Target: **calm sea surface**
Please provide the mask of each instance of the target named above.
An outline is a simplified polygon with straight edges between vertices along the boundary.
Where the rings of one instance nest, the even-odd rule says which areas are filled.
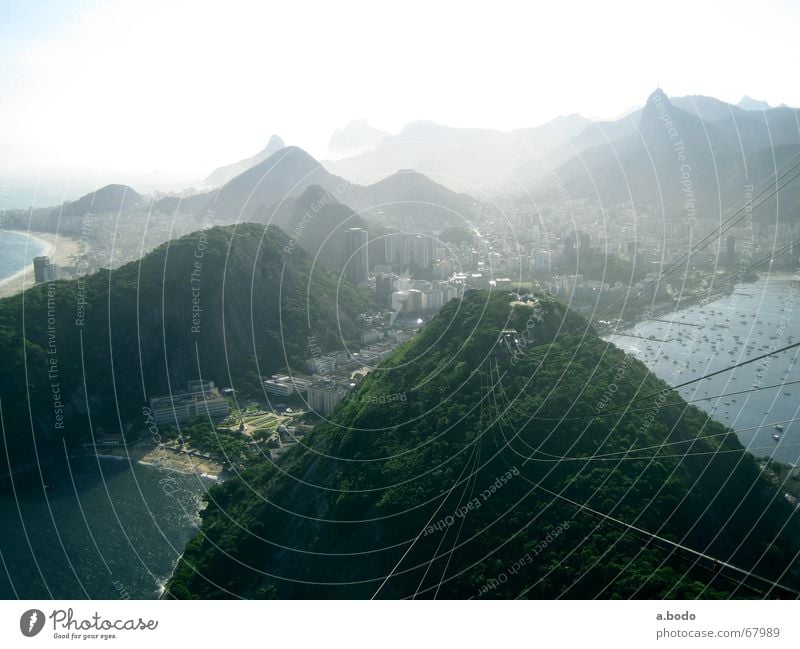
[[[23,234],[9,231],[0,230],[0,281],[9,277],[19,272],[32,263],[34,257],[41,255],[46,248],[42,243]]]
[[[768,354],[765,358],[680,389],[681,395],[722,423],[736,430],[741,443],[757,456],[769,456],[786,463],[798,463],[800,459],[800,420],[800,383],[791,384],[800,380],[800,346],[782,353],[769,355],[773,351],[800,341],[800,285],[789,276],[781,275],[737,286],[732,294],[713,302],[688,308],[658,317],[669,322],[653,320],[642,322],[626,332],[641,338],[617,335],[606,338],[640,359],[656,374],[671,385],[677,385],[723,368]]]
[[[200,477],[132,463],[128,459],[80,457],[57,469],[48,468],[43,481],[36,471],[15,482],[16,493],[0,496],[0,598],[106,598],[156,598],[186,544],[197,530],[202,495],[212,481]]]

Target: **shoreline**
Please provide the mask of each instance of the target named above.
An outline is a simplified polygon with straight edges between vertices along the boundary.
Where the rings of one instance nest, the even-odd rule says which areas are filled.
[[[223,472],[223,466],[214,460],[204,456],[198,455],[196,451],[185,451],[165,446],[139,442],[126,446],[96,447],[90,446],[86,448],[88,455],[101,458],[127,460],[142,465],[179,473],[186,475],[195,475],[218,481]]]
[[[221,482],[225,479],[225,468],[219,463],[205,457],[188,455],[186,452],[168,447],[160,447],[147,443],[135,442],[128,446],[96,447],[90,444],[86,445],[81,449],[77,448],[70,451],[70,458],[80,457],[122,461],[186,475],[194,475]],[[41,462],[32,461],[22,466],[15,467],[13,471],[6,470],[0,477],[0,494],[7,483],[10,484],[16,480],[24,480],[31,476],[36,477],[36,472],[45,472],[55,464],[51,460]]]
[[[616,335],[620,332],[628,332],[642,322],[655,317],[660,317],[683,310],[704,302],[709,304],[729,296],[734,293],[737,287],[755,284],[761,280],[779,280],[790,281],[798,276],[791,271],[781,271],[761,274],[750,280],[742,279],[727,286],[721,291],[712,296],[708,294],[697,294],[679,299],[670,304],[663,302],[653,308],[649,311],[650,318],[645,317],[650,307],[643,307],[640,311],[621,322],[616,327],[605,329],[596,328],[598,335],[604,339],[609,336]]]
[[[73,257],[81,253],[81,241],[76,237],[48,232],[6,229],[7,232],[24,236],[40,244],[43,248],[41,255],[48,256],[51,262],[63,267],[73,267],[75,261]],[[10,297],[30,288],[35,285],[32,263],[10,276],[0,280],[0,298]]]

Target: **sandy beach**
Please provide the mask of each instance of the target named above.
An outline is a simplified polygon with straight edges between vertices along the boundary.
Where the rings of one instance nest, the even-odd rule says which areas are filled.
[[[98,448],[97,455],[112,455],[116,457],[125,457],[134,462],[186,474],[203,475],[215,478],[219,476],[223,469],[221,465],[211,460],[174,449],[162,446],[156,446],[149,444],[140,443],[125,447]]]
[[[46,250],[42,253],[49,257],[52,262],[64,267],[71,267],[75,262],[74,256],[80,253],[81,244],[77,238],[45,232],[29,232],[14,230],[7,231],[28,236],[42,244]],[[11,296],[35,285],[32,263],[23,270],[5,279],[0,282],[0,298]]]

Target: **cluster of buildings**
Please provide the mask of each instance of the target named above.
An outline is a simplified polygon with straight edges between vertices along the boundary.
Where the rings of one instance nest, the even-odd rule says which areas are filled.
[[[386,265],[400,269],[412,268],[420,270],[426,270],[432,268],[435,262],[445,258],[445,247],[434,237],[430,235],[417,233],[398,232],[387,234],[384,239],[384,256]]]
[[[324,374],[308,377],[284,374],[276,374],[263,381],[265,393],[285,398],[296,394],[301,397],[309,411],[321,416],[329,414],[356,384],[351,381],[338,380],[334,377],[326,378]]]
[[[655,281],[658,277],[658,273],[649,273],[640,281],[629,284],[618,282],[611,283],[598,280],[586,280],[582,274],[570,275],[554,275],[541,282],[542,289],[564,301],[592,304],[617,303],[621,300],[638,294],[646,288],[648,298],[658,301],[668,299],[669,295],[668,288],[669,284],[667,280]]]
[[[670,299],[668,282],[652,282],[667,266],[679,260],[700,241],[708,237],[710,244],[691,260],[698,273],[731,272],[747,267],[747,263],[769,255],[775,240],[795,240],[800,234],[800,227],[744,221],[722,237],[717,237],[719,218],[664,218],[656,207],[622,204],[600,207],[584,201],[572,201],[560,207],[537,205],[509,197],[499,197],[495,211],[483,211],[470,240],[457,247],[448,246],[446,259],[454,272],[460,273],[467,288],[501,287],[508,278],[515,284],[529,284],[532,289],[548,291],[579,306],[615,301],[628,292],[647,286],[646,299]],[[611,257],[626,263],[634,270],[632,283],[624,273],[609,274],[603,261]],[[780,262],[796,266],[798,259],[794,250]]]
[[[216,388],[213,381],[199,379],[188,381],[186,390],[168,395],[150,398],[150,412],[156,425],[177,425],[185,422],[195,417],[202,416],[214,419],[223,419],[229,415],[229,406],[227,398]]]
[[[336,351],[316,354],[305,360],[305,373],[292,372],[275,374],[264,380],[263,385],[266,394],[282,398],[298,397],[308,411],[320,416],[328,415],[356,386],[361,379],[389,355],[399,345],[411,338],[412,332],[400,329],[391,329],[385,332],[373,327],[367,327],[362,333],[363,346],[356,352]]]
[[[464,295],[464,279],[454,276],[446,280],[425,280],[413,279],[406,275],[397,275],[385,267],[377,267],[375,275],[375,291],[376,299],[382,306],[389,307],[394,313],[415,313],[425,311],[436,311],[442,308],[450,299],[459,299]]]
[[[385,264],[375,265],[374,274],[370,275],[369,250],[369,238],[367,230],[360,228],[350,228],[345,233],[347,257],[342,274],[354,285],[373,286],[378,303],[396,312],[414,313],[424,311],[436,311],[451,299],[460,297],[463,293],[463,285],[453,280],[452,263],[447,257],[445,247],[432,236],[412,233],[392,233],[384,236]],[[412,274],[430,276],[430,279],[411,278]]]

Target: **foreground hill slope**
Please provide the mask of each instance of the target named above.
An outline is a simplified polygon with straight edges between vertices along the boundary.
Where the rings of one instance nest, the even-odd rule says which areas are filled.
[[[686,403],[639,362],[597,337],[584,320],[550,297],[521,302],[504,293],[468,292],[463,301],[452,301],[420,333],[365,379],[329,420],[274,465],[266,462],[210,491],[200,534],[190,543],[167,589],[171,597],[471,598],[708,597],[781,595],[761,581],[742,583],[741,575],[723,562],[796,587],[798,580],[793,564],[799,547],[795,513],[729,431]],[[649,397],[630,407],[623,405],[639,397]]]

